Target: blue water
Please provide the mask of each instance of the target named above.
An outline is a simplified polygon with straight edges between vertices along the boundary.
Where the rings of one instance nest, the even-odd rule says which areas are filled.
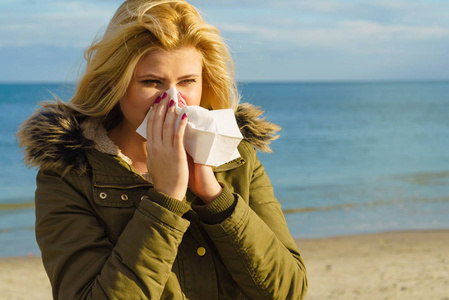
[[[384,83],[266,83],[240,84],[243,99],[263,108],[266,112],[267,119],[282,126],[281,136],[272,146],[274,153],[259,155],[271,179],[277,196],[282,204],[292,235],[296,237],[318,237],[395,230],[449,228],[449,82],[388,82]],[[38,102],[52,98],[52,92],[67,101],[73,92],[73,86],[65,84],[18,85],[0,85],[0,171],[0,256],[39,254],[34,238],[34,210],[30,208],[10,209],[5,204],[32,203],[35,186],[35,171],[24,166],[14,135],[20,123],[36,109]]]

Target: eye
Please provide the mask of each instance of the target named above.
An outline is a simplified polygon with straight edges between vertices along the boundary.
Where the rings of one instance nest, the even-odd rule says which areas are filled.
[[[147,85],[154,85],[161,84],[161,81],[160,80],[152,79],[145,79],[147,80],[142,80],[141,83]]]
[[[196,79],[187,79],[183,80],[178,84],[183,85],[189,85],[195,83],[196,83]]]

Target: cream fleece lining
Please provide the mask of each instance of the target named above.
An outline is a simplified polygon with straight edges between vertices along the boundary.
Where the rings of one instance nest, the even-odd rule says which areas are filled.
[[[81,126],[83,133],[83,135],[94,142],[94,148],[99,151],[108,154],[113,155],[117,155],[130,165],[132,165],[132,160],[121,152],[117,145],[108,137],[107,132],[103,125],[97,120],[93,118],[89,118],[82,123],[81,122]]]

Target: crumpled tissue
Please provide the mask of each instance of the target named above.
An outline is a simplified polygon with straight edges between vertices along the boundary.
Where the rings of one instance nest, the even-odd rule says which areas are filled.
[[[183,114],[187,114],[188,122],[185,132],[184,139],[184,146],[188,154],[193,158],[195,163],[203,164],[213,166],[218,166],[240,157],[237,147],[243,138],[237,124],[233,110],[231,109],[208,110],[199,106],[189,106],[179,107],[178,102],[178,92],[176,88],[172,87],[166,92],[175,103],[178,124]],[[147,137],[147,125],[150,109],[144,120],[138,128],[136,132],[146,139]]]

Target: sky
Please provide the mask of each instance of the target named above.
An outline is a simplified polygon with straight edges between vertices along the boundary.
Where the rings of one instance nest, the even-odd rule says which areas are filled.
[[[191,0],[190,3],[197,7],[205,19],[219,29],[232,52],[236,66],[236,79],[243,82],[266,81],[360,81],[449,80],[449,0],[241,0]],[[122,1],[113,0],[0,0],[0,82],[75,82],[83,71],[83,52],[106,27],[111,17]]]

